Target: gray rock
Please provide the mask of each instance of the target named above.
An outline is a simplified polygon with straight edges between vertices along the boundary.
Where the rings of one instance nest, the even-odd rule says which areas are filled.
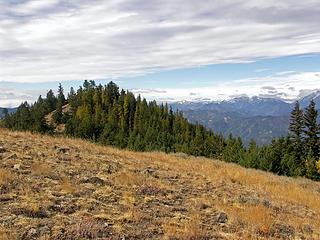
[[[70,151],[70,149],[66,147],[57,147],[57,152],[60,153],[66,153]]]
[[[21,166],[21,164],[15,164],[13,167],[14,170],[20,170]]]
[[[29,155],[25,155],[23,158],[26,160],[32,160],[33,158],[33,157]]]
[[[81,183],[90,183],[96,185],[104,185],[107,183],[104,180],[96,176],[88,178],[86,178],[81,180]]]
[[[0,202],[4,202],[11,201],[17,198],[17,195],[11,194],[1,194],[0,197]]]
[[[222,212],[221,212],[217,214],[217,222],[220,223],[226,223],[228,221],[228,217],[226,213]]]
[[[275,224],[272,228],[270,232],[271,232],[271,236],[279,238],[290,239],[291,239],[292,235],[293,237],[295,232],[293,227],[291,226],[286,225],[282,224]]]

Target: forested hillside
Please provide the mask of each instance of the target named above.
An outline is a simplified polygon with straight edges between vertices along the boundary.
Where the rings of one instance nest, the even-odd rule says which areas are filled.
[[[197,122],[208,128],[213,130],[217,133],[222,133],[226,137],[231,134],[237,137],[241,137],[244,145],[247,146],[253,138],[259,146],[265,145],[271,143],[273,138],[288,135],[289,116],[249,116],[244,113],[234,112],[222,112],[215,110],[195,109],[197,110],[183,110],[183,116],[187,118],[191,122],[195,123]]]
[[[288,135],[288,130],[290,115],[290,113],[294,106],[294,103],[284,101],[280,99],[260,97],[247,97],[243,96],[221,101],[177,102],[169,104],[174,109],[178,109],[183,111],[183,116],[193,123],[199,123],[210,129],[214,130],[215,133],[221,133],[226,137],[230,134],[241,138],[246,147],[249,143],[253,138],[259,146],[271,143],[273,138],[276,138]],[[306,108],[312,99],[315,102],[318,110],[320,109],[320,91],[314,91],[306,96],[297,100],[302,108]],[[318,116],[318,121],[320,121],[320,116]]]
[[[180,111],[174,111],[166,105],[158,105],[155,101],[149,102],[139,96],[135,97],[133,93],[119,89],[117,85],[110,81],[106,86],[96,85],[94,81],[86,81],[76,92],[72,87],[66,98],[61,83],[56,97],[51,89],[45,98],[40,97],[34,104],[30,105],[26,102],[20,105],[15,114],[9,114],[2,122],[3,127],[16,130],[26,130],[54,134],[58,126],[63,125],[64,133],[69,136],[88,139],[101,144],[112,145],[137,151],[152,151],[181,152],[197,156],[204,156],[237,163],[246,167],[261,169],[279,174],[291,176],[305,176],[315,179],[319,179],[319,174],[317,170],[317,162],[319,158],[319,126],[317,122],[318,113],[312,100],[304,113],[300,108],[298,103],[293,111],[290,124],[290,136],[286,136],[273,140],[270,145],[260,147],[252,140],[246,149],[241,139],[230,136],[226,138],[207,129],[200,124],[191,124],[185,119]],[[48,121],[47,117],[50,112],[53,121]]]

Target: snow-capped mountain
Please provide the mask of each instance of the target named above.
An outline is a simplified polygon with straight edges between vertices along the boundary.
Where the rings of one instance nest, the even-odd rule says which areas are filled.
[[[189,101],[173,103],[171,105],[174,110],[180,109],[188,119],[193,122],[199,122],[217,132],[227,135],[231,134],[242,137],[246,145],[251,139],[255,139],[258,144],[265,144],[270,142],[272,138],[287,134],[287,132],[289,121],[289,116],[294,104],[293,102],[287,102],[283,100],[271,98],[249,97],[242,97],[234,98],[230,100],[206,102],[187,102]],[[320,89],[298,100],[300,103],[302,108],[304,108],[309,104],[312,98],[316,102],[316,106],[320,109]]]

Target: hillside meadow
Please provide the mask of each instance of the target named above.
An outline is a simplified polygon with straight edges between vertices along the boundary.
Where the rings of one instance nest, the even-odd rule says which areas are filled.
[[[0,239],[140,239],[320,239],[320,183],[302,178],[289,178],[251,169],[246,169],[234,164],[198,157],[193,157],[180,153],[167,154],[159,152],[141,153],[102,146],[81,140],[62,137],[53,137],[25,132],[16,132],[0,129]]]

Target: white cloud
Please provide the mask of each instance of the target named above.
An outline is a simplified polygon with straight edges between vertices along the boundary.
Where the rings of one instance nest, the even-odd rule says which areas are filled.
[[[36,14],[40,11],[44,10],[49,9],[57,5],[60,1],[58,0],[29,0],[31,1],[23,2],[21,3],[16,5],[12,10],[11,8],[12,13],[18,14],[21,15],[21,14],[25,15],[29,15]]]
[[[0,86],[0,107],[8,107],[10,108],[19,106],[22,102],[27,101],[30,103],[32,103],[37,99],[40,94],[42,94],[46,93],[46,90],[40,90],[20,89],[18,90],[13,88]]]
[[[219,63],[238,62],[246,62],[260,58],[320,52],[319,36],[320,32],[320,11],[318,1],[307,0],[293,4],[291,0],[277,1],[236,0],[199,2],[194,0],[157,0],[153,1],[139,0],[28,0],[16,5],[9,1],[0,1],[0,81],[35,82],[83,79],[113,78],[136,75],[163,69],[180,68]]]
[[[301,73],[289,71],[277,73],[264,77],[249,78],[217,83],[211,86],[194,88],[195,87],[165,88],[159,88],[153,89],[149,88],[129,89],[136,95],[140,94],[149,100],[156,100],[160,102],[189,101],[218,101],[245,96],[251,97],[255,96],[276,98],[285,100],[290,102],[303,97],[317,90],[320,90],[319,86],[320,78],[320,72],[299,72]],[[26,84],[25,89],[10,87],[5,87],[4,82],[0,88],[0,107],[16,107],[22,102],[27,101],[30,103],[34,102],[40,94],[45,95],[49,87],[44,84],[36,90],[32,90],[32,84]]]
[[[291,102],[307,95],[316,90],[319,90],[320,72],[306,72],[302,73],[288,73],[287,75],[281,74],[276,74],[265,77],[261,77],[245,79],[241,79],[222,83],[212,86],[197,88],[182,88],[176,89],[176,88],[157,90],[158,92],[153,91],[143,92],[143,96],[150,100],[155,99],[162,101],[204,101],[218,101],[233,98],[237,96],[247,96],[251,97],[255,96],[276,98]],[[194,94],[190,94],[191,91]]]

